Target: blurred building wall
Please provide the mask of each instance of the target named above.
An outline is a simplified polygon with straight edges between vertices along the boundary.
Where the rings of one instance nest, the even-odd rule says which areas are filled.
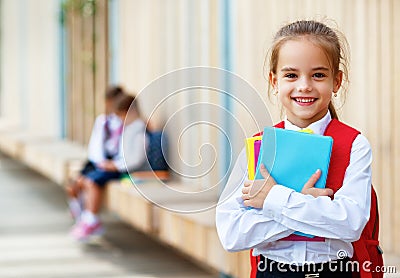
[[[59,1],[1,0],[1,7],[1,71],[1,116],[11,122],[19,123],[27,132],[49,136],[59,136],[61,132],[61,99],[60,90],[59,27],[58,23]]]
[[[218,183],[235,158],[227,157],[239,151],[245,136],[249,136],[259,129],[242,104],[231,97],[202,88],[171,96],[169,90],[148,91],[148,86],[160,76],[185,67],[206,66],[227,69],[246,81],[255,89],[259,97],[249,97],[244,101],[248,107],[257,107],[261,102],[265,104],[274,122],[280,119],[279,106],[267,99],[267,83],[264,70],[264,60],[275,32],[285,23],[299,19],[321,19],[327,16],[346,36],[350,45],[351,60],[349,92],[344,105],[339,111],[341,119],[359,129],[369,138],[374,153],[373,178],[380,200],[382,240],[385,251],[400,255],[400,199],[400,108],[400,97],[396,91],[400,84],[400,18],[400,0],[337,0],[291,0],[269,1],[263,0],[203,1],[187,0],[98,0],[94,17],[82,10],[69,13],[66,23],[67,35],[68,70],[66,80],[67,103],[62,103],[58,50],[60,26],[58,20],[61,2],[50,0],[31,1],[27,0],[1,0],[1,118],[17,121],[27,130],[58,136],[62,124],[61,107],[67,105],[67,138],[83,144],[87,143],[89,128],[95,115],[103,111],[102,98],[106,84],[120,83],[131,92],[139,93],[144,117],[151,117],[152,125],[158,128],[165,126],[173,146],[172,161],[179,173],[197,176],[196,164],[217,160],[210,172],[197,178],[182,178],[182,180],[202,184],[206,188]],[[233,152],[227,150],[221,129],[229,135]],[[264,111],[253,111],[256,118],[267,117],[260,121],[265,124],[270,120]],[[201,102],[209,104],[195,109],[191,105]],[[221,128],[202,123],[201,120],[218,124]],[[236,126],[230,113],[234,114],[241,127]],[[246,92],[236,95],[240,99],[246,98]],[[215,152],[204,145],[215,147]]]

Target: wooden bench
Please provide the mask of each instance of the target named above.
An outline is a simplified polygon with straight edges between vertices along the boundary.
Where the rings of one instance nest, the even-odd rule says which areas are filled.
[[[182,193],[182,191],[188,189],[181,186],[172,184],[165,186],[162,183],[154,181],[143,182],[135,186],[129,181],[116,181],[109,184],[106,190],[106,206],[111,210],[117,213],[123,219],[137,228],[147,233],[157,234],[159,230],[159,218],[156,212],[158,207],[172,209],[179,207],[181,203],[194,202],[193,194],[189,193]],[[212,198],[216,199],[214,192],[207,192],[200,197],[206,202],[210,202]],[[189,189],[193,192],[193,188]]]
[[[105,199],[106,207],[120,216],[123,220],[139,230],[149,234],[154,234],[154,230],[152,208],[152,204],[144,198],[132,187],[116,181],[117,182],[112,182],[107,185],[106,190]]]
[[[66,183],[69,177],[70,169],[73,168],[79,168],[86,159],[86,151],[84,147],[78,144],[64,140],[58,140],[56,141],[51,141],[39,144],[27,144],[24,149],[21,159],[27,165],[60,185],[62,185]]]
[[[48,137],[33,135],[26,132],[16,129],[9,131],[0,131],[0,149],[6,154],[14,159],[21,160],[22,154],[24,153],[24,149],[26,145],[42,144],[48,142],[54,141],[54,139]]]
[[[86,151],[84,147],[78,144],[66,140],[62,140],[50,137],[33,135],[24,131],[17,130],[9,130],[5,129],[0,131],[0,150],[11,157],[21,161],[31,168],[45,176],[58,184],[63,185],[68,179],[70,169],[75,168],[79,168],[86,159]]]

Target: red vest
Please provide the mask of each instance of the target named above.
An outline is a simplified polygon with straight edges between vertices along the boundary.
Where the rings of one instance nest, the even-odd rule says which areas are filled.
[[[359,240],[353,243],[354,252],[353,261],[359,261],[360,273],[355,273],[352,277],[373,278],[379,278],[383,277],[383,273],[374,271],[376,267],[383,266],[382,250],[380,249],[378,240],[379,230],[379,219],[377,197],[374,189],[372,186],[371,195],[371,201],[370,218],[365,227]],[[341,188],[344,178],[345,172],[350,162],[350,155],[353,142],[360,132],[353,128],[335,119],[333,119],[326,128],[324,135],[333,137],[333,144],[326,185],[327,187],[332,189],[334,193]],[[250,278],[256,277],[257,269],[259,258],[251,256],[251,262],[252,268]],[[365,261],[369,261],[373,264],[369,268],[370,272],[362,267]],[[284,128],[284,123],[283,121],[274,126],[278,128]]]

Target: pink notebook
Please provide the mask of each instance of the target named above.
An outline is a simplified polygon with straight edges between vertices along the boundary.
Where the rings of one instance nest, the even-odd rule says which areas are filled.
[[[254,158],[255,164],[253,165],[258,165],[258,159],[260,151],[262,141],[261,140],[258,140],[254,141]]]

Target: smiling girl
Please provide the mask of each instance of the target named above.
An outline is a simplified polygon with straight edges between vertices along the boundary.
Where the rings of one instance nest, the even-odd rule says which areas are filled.
[[[246,156],[244,150],[240,154],[217,207],[216,222],[218,233],[224,248],[231,252],[254,248],[253,255],[258,257],[258,267],[254,277],[352,277],[352,271],[338,265],[348,262],[354,253],[352,242],[358,240],[370,216],[371,196],[371,166],[372,158],[371,149],[367,139],[356,130],[338,121],[332,100],[340,91],[342,81],[347,79],[347,62],[343,44],[337,33],[324,24],[316,21],[297,21],[282,27],[274,38],[269,61],[269,83],[283,107],[286,115],[279,127],[291,130],[311,129],[316,134],[333,136],[334,142],[326,189],[313,188],[321,173],[318,169],[304,186],[302,192],[297,192],[283,185],[277,184],[264,167],[261,166],[262,180],[246,181],[247,173]],[[296,238],[290,237],[294,231],[315,235],[316,238]]]

